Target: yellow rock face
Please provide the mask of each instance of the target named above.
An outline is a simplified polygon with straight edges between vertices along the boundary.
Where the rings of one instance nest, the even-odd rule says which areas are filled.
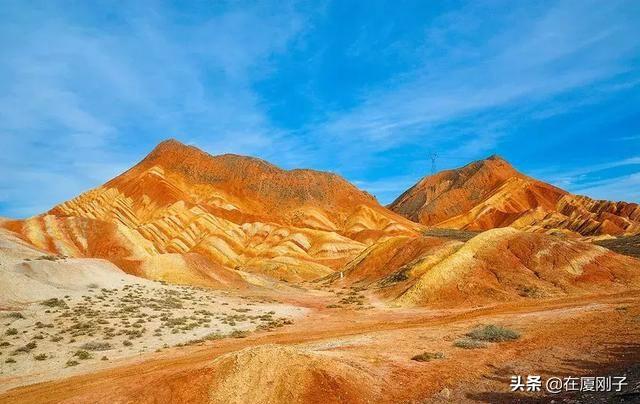
[[[67,256],[106,258],[130,273],[154,279],[220,287],[241,287],[249,277],[239,276],[238,272],[261,274],[288,281],[301,281],[326,276],[349,261],[370,244],[385,237],[401,235],[413,236],[419,226],[381,206],[370,196],[336,175],[308,170],[285,171],[258,159],[231,155],[212,156],[174,141],[162,143],[139,164],[106,184],[59,205],[46,214],[22,221],[4,222],[4,226],[17,233],[38,248]]]
[[[478,235],[450,254],[424,271],[407,290],[399,295],[395,300],[397,304],[407,306],[423,305],[482,304],[499,301],[584,294],[605,291],[614,292],[640,286],[639,261],[633,258],[616,254],[609,250],[586,242],[521,231],[510,228],[488,230]]]

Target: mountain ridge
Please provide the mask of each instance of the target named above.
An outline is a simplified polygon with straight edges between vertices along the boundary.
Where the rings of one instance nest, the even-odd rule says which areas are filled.
[[[302,281],[328,275],[340,267],[368,245],[385,238],[398,235],[415,236],[421,226],[384,208],[373,198],[338,175],[308,170],[286,171],[260,159],[235,155],[214,156],[174,140],[164,141],[132,168],[102,185],[54,207],[46,213],[21,221],[9,221],[2,225],[37,247],[58,254],[76,257],[105,258],[132,274],[155,279],[219,286],[221,279],[233,279],[233,287],[241,287],[238,276],[248,283],[264,283],[261,276],[289,281]]]
[[[574,195],[564,190],[521,173],[499,156],[494,155],[486,159],[470,163],[457,169],[447,170],[422,178],[386,207],[425,226],[481,231],[508,226],[531,231],[548,232],[559,232],[580,237],[633,234],[640,231],[640,205],[634,203],[594,200],[585,196]]]

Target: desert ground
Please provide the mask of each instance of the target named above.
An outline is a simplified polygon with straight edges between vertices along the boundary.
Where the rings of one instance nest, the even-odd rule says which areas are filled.
[[[23,403],[142,402],[408,402],[534,402],[547,398],[541,393],[511,393],[509,386],[510,376],[534,374],[543,376],[626,375],[632,382],[640,373],[640,315],[639,292],[538,301],[527,304],[506,304],[458,310],[390,309],[370,307],[361,310],[351,307],[327,308],[340,292],[327,291],[311,298],[306,293],[281,297],[280,307],[298,307],[294,324],[264,328],[237,336],[194,339],[182,344],[180,338],[144,337],[130,350],[119,345],[90,352],[91,358],[82,359],[70,353],[82,345],[65,342],[57,347],[47,344],[36,352],[53,352],[50,359],[39,361],[31,359],[31,352],[12,356],[20,362],[15,368],[3,362],[1,402]],[[481,342],[467,346],[458,342],[472,340],[466,334],[489,324],[502,326],[519,333],[519,339],[501,342]],[[555,397],[560,402],[602,401],[633,402],[638,399],[638,386],[632,386],[622,394],[577,393]],[[15,326],[30,335],[39,330],[23,319]],[[411,360],[421,353],[431,353],[426,361]],[[75,366],[64,365],[67,359],[85,362]],[[55,321],[55,328],[44,328],[49,336],[60,329]],[[224,334],[228,329],[214,320],[216,329]],[[10,357],[7,347],[3,347],[3,359]],[[29,319],[33,311],[23,313]],[[108,361],[98,360],[103,356],[109,357]]]

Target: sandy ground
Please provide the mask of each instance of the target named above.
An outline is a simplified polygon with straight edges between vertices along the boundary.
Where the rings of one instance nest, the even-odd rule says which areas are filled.
[[[217,357],[249,347],[270,344],[284,345],[346,361],[375,375],[378,382],[372,400],[378,402],[512,402],[516,400],[537,402],[550,400],[542,393],[510,393],[509,382],[511,375],[533,375],[550,376],[629,375],[629,384],[624,396],[612,393],[593,396],[570,394],[554,398],[560,402],[585,399],[617,401],[637,399],[633,387],[640,382],[637,364],[640,359],[640,291],[616,295],[533,301],[524,305],[506,305],[460,310],[416,310],[371,308],[367,302],[362,305],[369,308],[327,308],[336,298],[284,296],[287,304],[298,298],[298,305],[306,307],[306,315],[291,325],[252,333],[245,338],[230,338],[171,348],[119,360],[107,365],[99,361],[86,366],[79,375],[55,374],[59,380],[36,384],[34,377],[0,378],[3,390],[19,384],[28,386],[7,390],[0,398],[0,402],[24,403],[43,402],[208,402],[208,390],[215,387],[213,376],[206,369]],[[514,341],[487,344],[485,348],[465,349],[454,346],[455,341],[464,338],[469,331],[486,324],[497,324],[517,331],[522,337]],[[424,352],[441,353],[442,358],[426,362],[413,361],[411,357]]]
[[[226,338],[244,338],[249,331],[287,326],[305,313],[306,309],[277,303],[274,299],[246,296],[236,296],[231,293],[184,286],[165,285],[153,282],[123,284],[120,288],[90,288],[86,294],[74,294],[25,305],[18,311],[0,311],[0,392],[15,386],[91,371],[101,366],[108,366],[108,362],[182,345]]]

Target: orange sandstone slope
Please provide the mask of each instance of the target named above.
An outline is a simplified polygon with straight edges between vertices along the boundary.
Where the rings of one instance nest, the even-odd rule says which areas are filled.
[[[311,170],[283,170],[260,159],[233,155],[213,156],[174,140],[168,140],[160,144],[136,166],[103,185],[55,207],[45,214],[22,221],[5,222],[5,226],[39,248],[70,256],[107,258],[130,273],[154,279],[210,285],[236,287],[246,281],[253,283],[264,283],[263,275],[290,281],[300,281],[328,275],[375,241],[397,235],[413,235],[420,226],[380,206],[375,199],[337,175]]]
[[[618,235],[640,233],[640,205],[632,203],[604,201],[573,195],[561,189],[526,176],[514,169],[509,163],[497,156],[492,156],[484,160],[474,162],[458,169],[444,171],[424,178],[390,204],[390,209],[416,222],[434,227],[473,230],[484,230],[507,226],[530,231],[551,233],[556,231],[579,236]]]
[[[591,294],[614,293],[640,287],[640,260],[617,254],[605,248],[571,238],[522,231],[507,227],[482,232],[465,243],[457,240],[429,237],[410,238],[395,237],[376,244],[366,249],[339,272],[326,277],[323,281],[340,286],[355,286],[369,290],[388,301],[404,306],[442,306],[490,304],[496,302]]]
[[[614,293],[640,287],[640,261],[631,257],[620,255],[591,243],[548,235],[525,232],[508,227],[486,231],[471,239],[453,253],[438,261],[410,270],[421,273],[395,301],[398,305],[419,305],[484,304],[522,299],[532,299],[572,295]]]

